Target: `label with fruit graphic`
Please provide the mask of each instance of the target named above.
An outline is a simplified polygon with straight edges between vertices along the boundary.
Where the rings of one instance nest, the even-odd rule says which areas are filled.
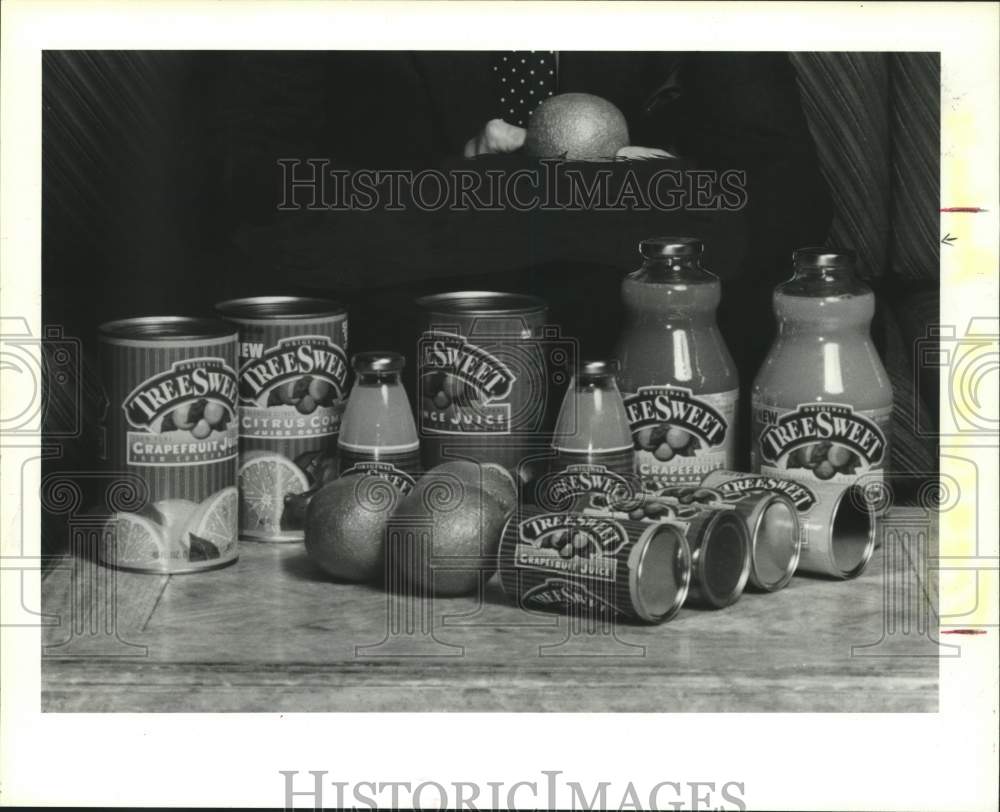
[[[753,467],[762,473],[784,476],[806,481],[852,482],[863,474],[882,471],[888,459],[887,433],[892,408],[856,412],[849,404],[811,403],[789,410],[755,404],[753,411],[754,454]]]
[[[200,357],[176,361],[166,370],[143,381],[124,398],[122,408],[127,426],[126,462],[130,465],[147,466],[194,465],[205,464],[233,458],[237,455],[238,435],[235,417],[237,392],[236,371],[222,359],[215,357]]]
[[[338,433],[343,409],[345,385],[349,374],[346,353],[327,335],[296,335],[278,340],[274,346],[265,348],[262,342],[241,342],[240,397],[240,432],[243,437],[275,439],[330,436]]]
[[[636,393],[626,394],[624,400],[637,454],[639,475],[646,484],[657,485],[685,483],[696,484],[707,474],[716,469],[733,467],[735,456],[734,432],[738,390],[707,394],[694,394],[690,389],[666,385],[640,387]]]
[[[569,510],[581,501],[581,497],[586,497],[584,506],[591,505],[604,506],[632,496],[638,486],[633,477],[626,476],[603,465],[593,464],[571,464],[564,467],[560,466],[541,478],[536,489],[536,501],[538,506],[546,510],[557,511]]]
[[[617,522],[607,518],[573,513],[548,513],[529,517],[520,523],[515,554],[515,567],[579,575],[604,580],[614,581],[617,570],[617,554],[629,541],[627,531]]]
[[[804,484],[795,480],[766,476],[748,475],[715,483],[711,486],[724,494],[741,496],[774,492],[786,496],[793,502],[800,513],[806,513],[816,504],[817,498],[816,494]]]
[[[443,434],[487,433],[494,434],[509,434],[511,413],[510,395],[517,377],[501,360],[457,334],[430,331],[424,333],[420,341],[420,427],[422,431]]]

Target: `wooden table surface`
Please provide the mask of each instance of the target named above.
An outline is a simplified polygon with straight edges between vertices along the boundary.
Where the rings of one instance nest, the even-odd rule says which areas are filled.
[[[747,593],[732,607],[719,611],[686,609],[661,626],[617,626],[613,631],[580,629],[560,614],[525,613],[507,601],[494,578],[479,597],[410,602],[366,586],[330,582],[311,564],[301,545],[243,544],[235,566],[196,575],[161,576],[114,572],[79,555],[66,557],[42,573],[43,608],[52,623],[43,632],[42,707],[45,711],[255,712],[354,711],[614,711],[669,712],[844,711],[936,711],[938,704],[938,660],[919,618],[936,628],[936,585],[925,582],[919,562],[927,547],[926,519],[920,511],[893,510],[892,519],[914,530],[888,537],[865,574],[849,583],[797,576],[786,590],[770,595]]]

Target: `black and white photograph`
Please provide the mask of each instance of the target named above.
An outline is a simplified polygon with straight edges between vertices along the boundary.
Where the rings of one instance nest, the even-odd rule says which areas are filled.
[[[32,670],[7,663],[4,675],[28,701],[4,704],[4,751],[31,727],[39,749],[63,722],[78,730],[104,730],[91,756],[95,779],[133,773],[80,795],[29,782],[27,748],[2,766],[11,804],[203,805],[206,801],[304,808],[995,809],[999,317],[997,317],[997,4],[777,4],[755,17],[748,4],[87,4],[32,29],[32,3],[5,7],[3,260],[4,649],[16,645]],[[964,718],[969,752],[950,755],[971,776],[951,795],[944,786],[892,793],[910,770],[899,744],[920,742],[895,724],[955,735]],[[210,725],[200,746],[191,734],[166,787],[139,783],[178,731],[177,724]],[[485,769],[538,726],[545,757],[516,758],[520,768]],[[806,765],[782,785],[762,751]],[[247,780],[235,772],[237,753],[258,750]],[[94,5],[87,36],[68,22]],[[26,64],[16,109],[11,72]],[[98,755],[124,750],[122,769]]]

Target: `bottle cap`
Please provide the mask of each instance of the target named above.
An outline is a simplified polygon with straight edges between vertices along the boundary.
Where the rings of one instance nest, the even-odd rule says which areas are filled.
[[[668,236],[648,238],[641,241],[639,246],[641,255],[646,258],[669,257],[688,257],[699,256],[703,251],[703,244],[700,239],[693,237],[683,237]]]
[[[798,267],[825,269],[853,268],[855,263],[855,255],[854,251],[822,247],[804,247],[793,251],[793,263]]]
[[[403,355],[393,352],[368,351],[356,354],[352,359],[352,365],[358,374],[398,373],[405,367],[405,359]]]
[[[617,375],[620,371],[620,365],[618,360],[599,360],[585,361],[581,362],[579,373],[581,379],[605,377]]]

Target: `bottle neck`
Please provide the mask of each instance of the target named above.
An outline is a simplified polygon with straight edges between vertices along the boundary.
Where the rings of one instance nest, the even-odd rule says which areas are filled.
[[[397,385],[400,383],[399,378],[399,374],[395,372],[358,372],[355,384],[368,387]]]

